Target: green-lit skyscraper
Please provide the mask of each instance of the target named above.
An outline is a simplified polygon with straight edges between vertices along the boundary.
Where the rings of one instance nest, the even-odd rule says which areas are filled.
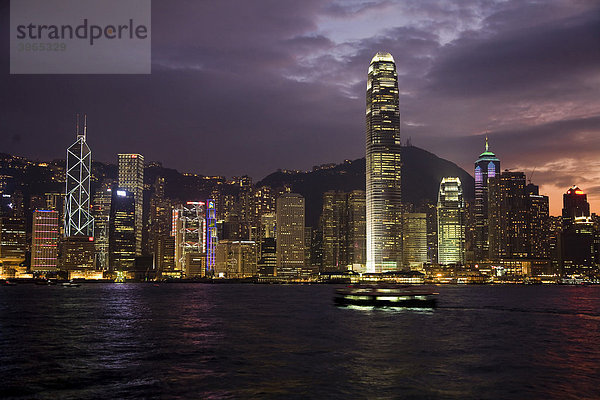
[[[464,264],[465,260],[464,245],[465,247],[465,206],[463,195],[461,182],[458,177],[446,177],[441,180],[438,197],[438,208],[437,212],[438,228],[438,262],[441,264]]]
[[[377,53],[372,59],[368,72],[366,99],[366,178],[367,272],[380,272],[396,270],[401,267],[403,258],[402,251],[401,164],[401,148],[398,85],[395,61],[390,53]]]

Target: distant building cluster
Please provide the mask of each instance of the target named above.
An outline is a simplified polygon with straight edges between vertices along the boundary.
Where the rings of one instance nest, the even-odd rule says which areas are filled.
[[[117,170],[112,175],[94,165],[87,141],[87,120],[76,131],[76,140],[67,150],[66,162],[36,163],[14,156],[3,157],[0,172],[0,278],[44,277],[121,280],[255,278],[264,280],[309,281],[330,278],[388,279],[407,282],[421,281],[454,282],[596,280],[600,277],[600,218],[591,212],[586,194],[575,185],[564,193],[562,217],[550,217],[548,198],[520,172],[501,169],[500,160],[490,149],[489,142],[474,163],[475,199],[465,199],[462,180],[453,176],[440,176],[437,203],[410,204],[402,201],[402,171],[398,85],[395,61],[389,53],[377,53],[369,65],[366,95],[366,190],[324,191],[317,226],[306,226],[307,200],[289,187],[256,186],[247,175],[230,179],[186,174],[174,179],[157,163],[146,163],[140,153],[119,153]],[[34,193],[25,181],[24,176],[40,177],[36,187],[48,187],[48,191]],[[337,168],[333,163],[313,167],[313,171],[327,171]]]

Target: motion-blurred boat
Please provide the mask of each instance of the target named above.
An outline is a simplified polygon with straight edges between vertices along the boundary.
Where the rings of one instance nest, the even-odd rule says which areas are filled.
[[[408,286],[372,285],[355,285],[344,288],[337,289],[335,293],[334,301],[336,305],[345,306],[350,305],[388,307],[423,308],[434,308],[437,304],[437,293],[421,288],[416,288]]]

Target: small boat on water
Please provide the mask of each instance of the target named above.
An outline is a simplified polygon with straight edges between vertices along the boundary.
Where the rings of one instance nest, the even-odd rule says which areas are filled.
[[[2,285],[7,286],[16,286],[17,284],[18,283],[7,280],[4,280],[4,282],[2,282]]]
[[[334,301],[336,305],[342,306],[355,305],[364,306],[387,307],[424,308],[435,308],[437,304],[437,295],[439,294],[423,288],[417,288],[408,286],[374,285],[355,285],[344,288],[337,289],[335,293]]]
[[[72,280],[71,281],[62,283],[62,286],[65,287],[78,287],[82,285],[79,283],[77,283]]]

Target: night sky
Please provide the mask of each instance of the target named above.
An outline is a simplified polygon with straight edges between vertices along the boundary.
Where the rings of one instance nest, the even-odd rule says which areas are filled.
[[[399,77],[402,138],[453,162],[472,173],[474,161],[483,149],[485,131],[489,133],[491,150],[501,159],[502,167],[534,174],[532,179],[550,199],[552,215],[560,213],[563,192],[575,183],[588,193],[593,211],[600,211],[600,2],[591,0],[527,1],[462,0],[457,2],[412,0],[400,1],[255,1],[153,1],[152,6],[152,75],[9,75],[9,1],[0,0],[0,25],[3,49],[0,61],[0,151],[45,160],[65,157],[65,148],[75,140],[75,112],[88,113],[88,140],[95,160],[116,163],[118,152],[136,152],[180,171],[230,176],[248,174],[258,180],[278,168],[309,169],[314,165],[364,157],[366,68],[376,51],[390,51],[396,60]]]

